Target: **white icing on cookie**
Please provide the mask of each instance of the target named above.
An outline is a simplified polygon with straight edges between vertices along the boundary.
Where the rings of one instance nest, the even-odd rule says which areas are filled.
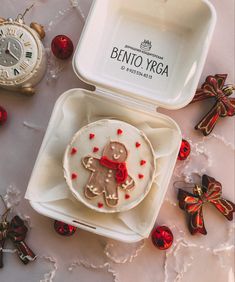
[[[121,155],[119,154],[114,154],[113,157],[116,161],[117,160],[119,159]]]
[[[132,185],[134,181],[132,178],[129,182],[127,179],[125,183],[121,185],[121,188],[125,190],[126,188],[127,190],[127,187]]]

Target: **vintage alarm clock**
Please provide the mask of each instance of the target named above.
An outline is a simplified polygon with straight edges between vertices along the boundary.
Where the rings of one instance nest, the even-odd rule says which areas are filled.
[[[46,36],[42,26],[36,23],[32,23],[28,27],[24,21],[24,16],[30,8],[28,8],[23,15],[19,14],[16,20],[10,18],[6,20],[7,19],[0,18],[0,87],[12,91],[16,91],[28,95],[32,95],[36,92],[34,86],[41,80],[45,73],[46,69],[46,57],[45,50],[41,41]]]

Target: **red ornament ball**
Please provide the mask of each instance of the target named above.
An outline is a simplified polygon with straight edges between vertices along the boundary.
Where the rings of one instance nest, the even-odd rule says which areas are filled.
[[[67,59],[72,55],[74,48],[73,44],[70,38],[64,35],[58,35],[52,40],[51,44],[51,48],[52,52],[56,58],[64,60]]]
[[[7,112],[3,107],[2,107],[0,105],[0,125],[3,125],[7,120],[7,115],[8,117]]]
[[[77,228],[71,225],[69,225],[63,222],[55,220],[54,223],[54,228],[56,232],[60,235],[65,236],[72,236],[75,232]]]
[[[178,154],[178,160],[186,160],[188,157],[191,151],[191,148],[189,142],[187,140],[183,139],[181,145],[180,150]]]
[[[172,245],[173,241],[173,235],[171,231],[168,227],[164,226],[157,226],[152,232],[152,241],[155,246],[159,249],[161,250],[165,250],[169,248]]]

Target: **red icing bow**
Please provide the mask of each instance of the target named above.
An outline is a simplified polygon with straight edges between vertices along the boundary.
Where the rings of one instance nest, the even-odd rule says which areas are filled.
[[[126,167],[126,163],[124,162],[117,162],[109,159],[105,156],[103,156],[99,161],[101,165],[113,170],[116,170],[116,176],[115,174],[116,182],[119,184],[121,184],[125,182],[128,176],[128,172]]]
[[[235,204],[223,198],[222,197],[222,185],[217,181],[213,178],[203,174],[202,181],[202,186],[196,185],[194,189],[193,194],[185,191],[181,189],[179,189],[178,193],[179,207],[187,213],[188,217],[188,226],[190,231],[192,235],[196,234],[198,232],[205,235],[207,234],[204,223],[203,214],[202,208],[205,203],[210,203],[222,214],[230,221],[233,219],[233,213],[235,210]]]

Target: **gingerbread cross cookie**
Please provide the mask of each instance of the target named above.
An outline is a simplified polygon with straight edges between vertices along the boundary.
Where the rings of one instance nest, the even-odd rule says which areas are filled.
[[[135,186],[135,181],[130,175],[129,176],[125,160],[126,161],[128,157],[128,152],[125,146],[121,143],[116,141],[112,141],[106,145],[103,151],[102,157],[99,159],[91,156],[87,156],[82,159],[82,163],[85,168],[91,172],[90,177],[85,187],[84,186],[85,191],[84,191],[86,198],[91,199],[103,195],[105,202],[108,207],[113,207],[117,206],[119,200],[118,191],[119,188],[125,191],[131,191]]]

